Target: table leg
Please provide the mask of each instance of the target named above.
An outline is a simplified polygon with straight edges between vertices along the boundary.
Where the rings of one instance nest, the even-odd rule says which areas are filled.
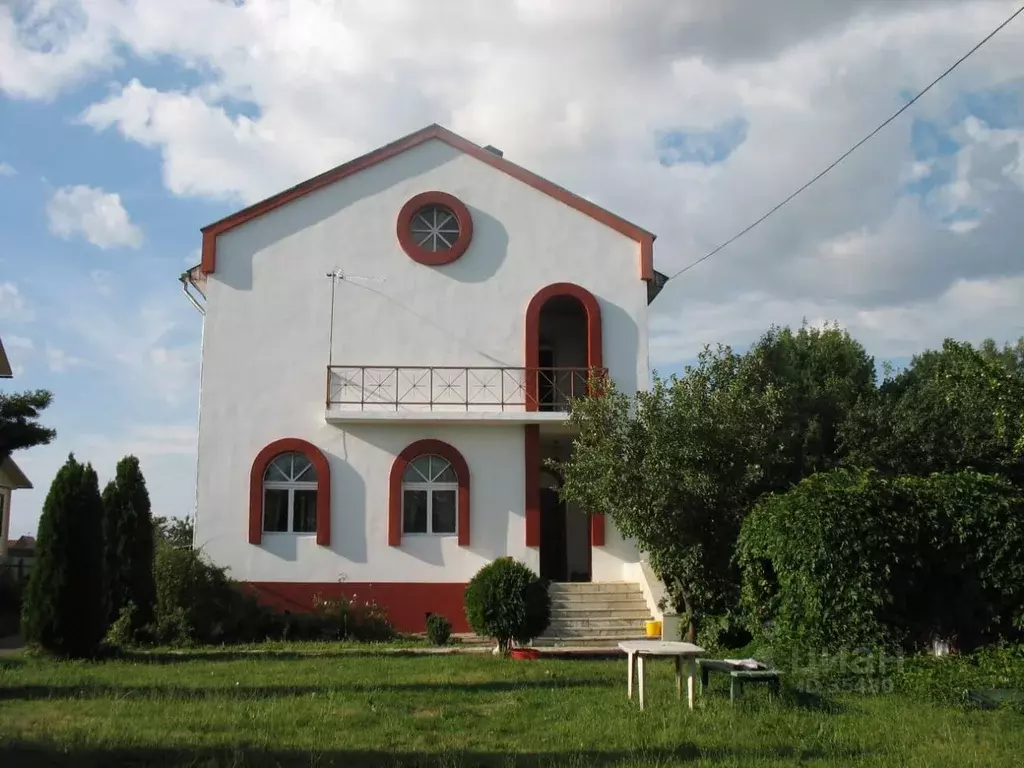
[[[638,692],[639,706],[642,711],[644,707],[645,671],[644,658],[642,654],[637,654],[638,680]]]
[[[694,688],[696,669],[696,661],[693,659],[688,659],[688,677],[687,681],[688,701],[689,709],[693,711],[694,705]]]
[[[703,696],[704,689],[708,687],[709,683],[709,669],[704,666],[700,666],[700,686],[699,691]]]
[[[742,695],[743,685],[742,681],[735,677],[730,676],[730,701],[733,702]]]
[[[634,670],[635,660],[634,653],[628,652],[627,657],[628,663],[627,686],[627,696],[628,700],[632,700],[634,680]]]
[[[681,698],[682,692],[682,670],[683,660],[681,656],[675,656],[675,663],[676,683],[677,691],[677,698]]]

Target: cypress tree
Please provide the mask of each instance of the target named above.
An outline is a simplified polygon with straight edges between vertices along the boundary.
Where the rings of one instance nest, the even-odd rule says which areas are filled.
[[[38,530],[35,558],[27,589],[23,614],[23,626],[26,640],[56,655],[78,658],[95,657],[107,628],[103,565],[103,511],[97,476],[91,465],[81,465],[72,454],[57,474],[48,492]]]
[[[110,621],[115,620],[124,606],[131,602],[136,608],[133,630],[152,621],[155,601],[155,585],[153,572],[154,552],[154,538],[149,495],[138,459],[134,456],[125,456],[117,465],[114,479],[106,487],[103,494],[104,512],[105,562]]]

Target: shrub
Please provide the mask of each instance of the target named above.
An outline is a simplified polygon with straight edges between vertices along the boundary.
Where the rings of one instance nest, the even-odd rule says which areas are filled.
[[[542,633],[547,627],[550,619],[550,601],[546,584],[527,566],[508,557],[503,557],[483,567],[469,582],[465,595],[465,608],[469,624],[477,635],[496,639],[500,652],[508,652],[512,640],[525,643]]]
[[[357,596],[343,596],[329,600],[320,595],[314,595],[314,604],[319,630],[325,640],[346,640],[381,641],[393,638],[395,632],[382,607],[373,600],[359,600]]]
[[[431,614],[428,618],[426,624],[426,630],[428,638],[432,644],[439,646],[443,646],[447,644],[452,634],[452,626],[450,621],[442,615],[438,614]]]
[[[968,702],[969,691],[1000,689],[1024,690],[1024,646],[996,646],[980,650],[976,653],[939,657],[928,655],[908,657],[896,668],[892,682],[894,691],[919,699],[929,699],[948,704],[963,704]]]
[[[152,633],[159,642],[175,644],[208,643],[236,643],[263,640],[273,627],[273,617],[259,605],[255,598],[227,577],[224,570],[207,562],[200,552],[162,544],[158,547],[155,562],[156,601],[155,622]]]
[[[743,573],[743,599],[752,630],[782,648],[813,648],[821,652],[866,647],[915,649],[926,645],[933,636],[956,637],[961,648],[969,649],[1002,637],[1017,638],[1024,627],[1024,528],[1017,524],[1024,510],[1021,491],[998,477],[965,472],[925,477],[887,478],[872,472],[838,471],[811,476],[786,493],[763,498],[742,528],[738,556]]]
[[[25,638],[28,642],[54,654],[76,658],[94,657],[108,626],[103,573],[102,505],[96,473],[90,465],[80,465],[72,455],[57,473],[47,495],[39,525],[35,556],[23,606],[23,626]]]

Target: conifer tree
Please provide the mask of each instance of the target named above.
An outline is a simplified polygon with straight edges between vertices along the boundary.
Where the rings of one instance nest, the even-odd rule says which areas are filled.
[[[115,477],[104,490],[104,519],[105,561],[110,621],[115,620],[124,606],[133,602],[135,609],[134,630],[152,621],[156,596],[153,571],[154,553],[154,538],[149,495],[138,459],[134,456],[125,456],[117,465]]]
[[[45,502],[39,525],[34,563],[29,579],[23,612],[23,626],[26,640],[56,655],[77,658],[95,657],[107,628],[103,565],[103,511],[97,476],[91,465],[82,465],[70,454],[68,460],[53,480]]]

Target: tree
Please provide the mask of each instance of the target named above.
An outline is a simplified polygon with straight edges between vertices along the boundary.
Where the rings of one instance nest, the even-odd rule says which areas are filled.
[[[780,415],[780,394],[767,380],[765,367],[757,355],[737,355],[729,347],[704,348],[696,365],[688,366],[683,376],[666,381],[656,377],[651,392],[638,392],[634,399],[616,390],[611,382],[599,382],[601,396],[575,400],[570,418],[579,432],[570,458],[559,466],[564,478],[563,496],[586,510],[601,511],[610,516],[622,534],[634,538],[648,555],[652,569],[666,585],[676,610],[687,615],[692,638],[700,617],[724,611],[738,599],[738,577],[732,565],[732,553],[741,522],[764,478],[765,456],[774,450],[771,443]]]
[[[153,518],[153,524],[154,534],[157,542],[165,542],[176,548],[192,548],[194,531],[193,521],[189,518],[168,517],[158,516]]]
[[[107,628],[103,566],[102,503],[96,474],[91,465],[82,465],[71,455],[58,472],[48,492],[39,525],[34,562],[28,584],[23,612],[23,627],[26,640],[60,656],[83,658],[95,656]]]
[[[913,358],[909,367],[883,383],[875,397],[863,401],[842,431],[852,463],[875,468],[887,474],[922,475],[971,469],[986,474],[998,474],[1018,483],[1024,482],[1024,467],[1021,450],[1024,445],[1024,377],[1015,374],[1004,358],[974,348],[968,343],[946,340],[941,350],[931,350]]]
[[[766,469],[760,491],[783,492],[813,473],[834,468],[843,462],[845,451],[841,441],[841,428],[860,401],[873,397],[876,391],[876,374],[874,361],[859,343],[838,326],[810,327],[805,324],[795,332],[788,328],[771,327],[747,354],[760,357],[766,369],[765,376],[779,394],[780,413],[773,441],[779,450],[765,457],[773,461]]]
[[[106,581],[109,599],[110,621],[115,621],[122,609],[130,602],[135,606],[135,629],[152,621],[156,596],[153,571],[154,555],[154,529],[151,517],[150,500],[138,459],[134,456],[126,456],[118,462],[114,479],[105,487],[103,495]]]
[[[809,474],[836,466],[842,461],[841,426],[859,402],[875,393],[874,362],[861,345],[838,327],[811,328],[806,325],[797,330],[772,326],[744,355],[725,347],[705,348],[695,365],[687,367],[682,377],[655,381],[652,389],[631,399],[610,389],[605,397],[576,400],[571,418],[580,431],[571,458],[561,467],[566,480],[562,495],[586,509],[605,511],[625,535],[634,537],[648,554],[651,567],[667,586],[675,608],[689,617],[691,638],[701,617],[730,610],[738,601],[739,576],[732,559],[741,523],[761,494],[786,490]]]
[[[986,339],[979,348],[981,355],[987,360],[1001,364],[1011,373],[1024,380],[1024,335],[1013,344],[1007,343],[1001,348],[991,339]]]
[[[0,394],[0,463],[10,456],[14,451],[50,443],[56,435],[55,430],[41,426],[38,421],[41,411],[45,410],[52,402],[52,394],[44,389],[13,394]]]

